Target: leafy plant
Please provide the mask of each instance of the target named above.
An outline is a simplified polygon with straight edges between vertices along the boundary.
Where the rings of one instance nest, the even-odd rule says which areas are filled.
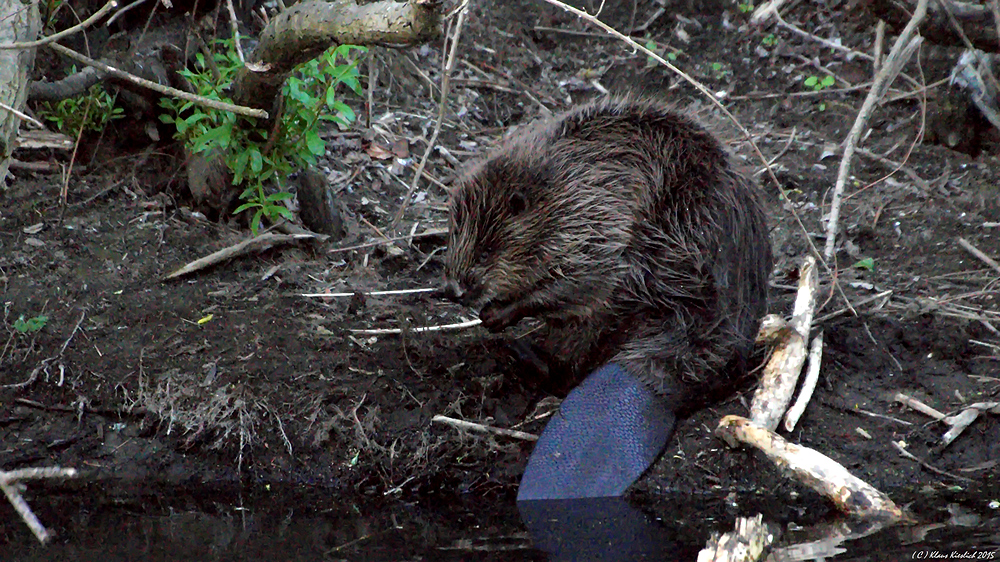
[[[832,75],[828,75],[821,79],[814,75],[806,77],[803,83],[806,88],[810,88],[816,91],[820,91],[835,85],[835,79]]]
[[[753,1],[747,2],[742,2],[737,5],[740,12],[745,14],[753,11],[755,7]]]
[[[237,117],[230,113],[204,108],[180,99],[162,98],[159,104],[169,111],[159,117],[163,122],[175,124],[177,132],[174,137],[183,141],[191,152],[197,153],[217,150],[225,156],[225,162],[233,177],[233,184],[245,186],[240,198],[244,201],[234,212],[254,211],[249,225],[255,235],[264,217],[273,222],[282,217],[291,219],[291,214],[281,202],[292,196],[281,188],[284,178],[294,171],[315,164],[317,157],[325,154],[326,144],[317,131],[318,122],[329,121],[346,128],[357,119],[354,111],[337,96],[341,83],[359,95],[363,93],[354,52],[363,53],[366,48],[341,44],[297,68],[283,85],[284,111],[274,139],[267,141],[267,132],[247,126],[237,126]],[[214,65],[207,64],[203,55],[198,54],[195,69],[180,71],[198,95],[231,103],[224,93],[242,65],[229,39],[215,42],[221,49],[213,54]],[[269,180],[278,184],[279,192],[269,194],[264,186]],[[268,143],[268,153],[261,152],[261,139]]]
[[[64,99],[57,102],[40,102],[35,113],[41,118],[53,123],[59,132],[71,136],[76,136],[82,126],[86,131],[95,132],[101,131],[112,120],[124,118],[124,109],[115,106],[115,99],[100,85],[94,85],[83,95],[77,97]],[[70,72],[76,73],[75,65]]]
[[[719,62],[711,62],[710,67],[716,80],[721,80],[726,79],[727,75],[731,74],[731,69],[727,68],[723,63]]]
[[[44,328],[48,321],[48,317],[44,315],[37,316],[26,319],[24,315],[21,315],[13,324],[14,329],[21,334],[26,334],[35,333]]]
[[[765,47],[773,47],[777,45],[778,41],[776,35],[772,33],[773,34],[769,34],[761,39],[761,45]]]

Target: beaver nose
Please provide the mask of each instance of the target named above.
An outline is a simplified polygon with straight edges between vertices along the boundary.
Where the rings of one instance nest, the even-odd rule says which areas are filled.
[[[444,298],[461,303],[465,295],[465,291],[461,287],[457,280],[449,278],[447,278],[441,290],[441,294]]]

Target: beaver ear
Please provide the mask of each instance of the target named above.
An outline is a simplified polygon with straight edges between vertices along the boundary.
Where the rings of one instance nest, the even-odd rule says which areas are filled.
[[[522,213],[528,206],[528,200],[524,193],[520,191],[514,191],[509,198],[510,209],[513,215],[516,216]]]

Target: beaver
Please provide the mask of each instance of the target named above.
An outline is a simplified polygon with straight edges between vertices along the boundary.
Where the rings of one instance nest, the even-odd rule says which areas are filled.
[[[660,420],[655,441],[667,442],[677,416],[684,416],[734,388],[734,378],[744,372],[760,318],[765,314],[772,253],[764,212],[751,179],[732,164],[724,145],[703,127],[657,100],[618,97],[584,104],[550,120],[521,129],[484,158],[471,164],[453,187],[449,199],[449,239],[445,262],[444,295],[477,309],[485,328],[498,332],[528,317],[540,318],[550,329],[544,347],[548,355],[571,365],[571,371],[602,378],[577,394],[610,392],[607,380],[627,379],[617,392],[642,393],[647,415]],[[601,413],[593,395],[581,398],[583,418]],[[555,497],[591,497],[591,491],[551,491]],[[624,431],[644,430],[648,420],[639,419]],[[578,447],[575,437],[558,445],[558,449]],[[602,427],[590,419],[560,421]],[[619,409],[614,395],[598,400]],[[562,474],[542,486],[561,487]]]

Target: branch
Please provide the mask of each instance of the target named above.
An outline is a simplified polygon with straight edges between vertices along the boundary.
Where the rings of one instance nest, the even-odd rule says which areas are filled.
[[[881,69],[877,75],[847,138],[831,202],[831,208],[826,231],[826,243],[823,257],[828,261],[833,257],[842,197],[850,170],[851,159],[876,103],[882,96],[886,87],[890,82],[890,76],[893,80],[904,62],[902,53],[908,50],[910,41],[927,12],[928,0],[919,0],[912,18],[898,38]]]
[[[67,57],[116,77],[160,93],[186,100],[201,106],[222,111],[226,111],[245,116],[266,119],[268,118],[268,113],[260,109],[255,109],[219,101],[191,94],[178,89],[162,85],[133,75],[86,56],[56,43],[49,43],[48,47]]]
[[[116,0],[111,0],[90,17],[78,24],[62,31],[35,41],[0,44],[0,50],[11,49],[25,49],[32,48],[52,43],[82,30],[92,25],[107,13],[118,6]]]

